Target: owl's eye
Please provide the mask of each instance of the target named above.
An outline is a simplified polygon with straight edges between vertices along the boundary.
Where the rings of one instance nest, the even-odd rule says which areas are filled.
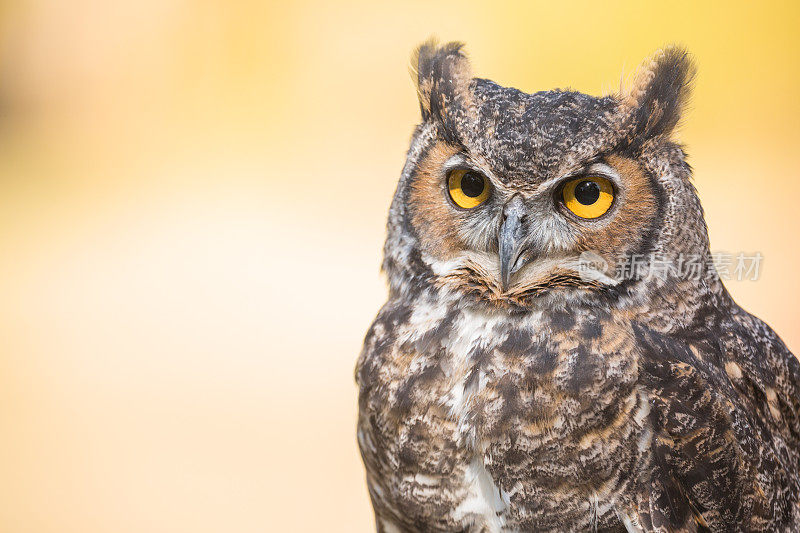
[[[449,195],[455,204],[460,207],[466,209],[470,209],[476,207],[486,201],[489,197],[491,191],[491,187],[487,177],[475,171],[466,169],[455,169],[449,172],[447,182]]]
[[[608,211],[614,201],[614,190],[610,181],[599,176],[577,178],[569,181],[562,188],[562,197],[564,205],[573,213],[579,217],[589,219],[598,218]]]

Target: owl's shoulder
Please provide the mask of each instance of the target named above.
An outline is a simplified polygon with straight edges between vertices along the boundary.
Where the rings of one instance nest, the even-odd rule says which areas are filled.
[[[735,528],[737,524],[759,529],[779,528],[797,519],[796,500],[800,446],[797,361],[771,329],[758,319],[735,307],[729,312],[715,317],[709,325],[689,331],[658,332],[638,323],[634,328],[639,350],[640,386],[647,390],[651,401],[650,423],[653,433],[653,468],[649,484],[638,497],[646,500],[649,510],[638,517],[647,525],[666,522],[674,525],[700,516],[714,527]]]
[[[708,386],[716,396],[723,397],[753,417],[764,420],[771,432],[795,437],[792,441],[800,447],[800,426],[800,363],[778,336],[767,324],[733,304],[729,312],[722,313],[702,326],[686,330],[662,332],[634,322],[634,331],[639,352],[643,383],[659,386],[680,383],[675,374],[676,367],[685,369],[684,374],[695,376]]]

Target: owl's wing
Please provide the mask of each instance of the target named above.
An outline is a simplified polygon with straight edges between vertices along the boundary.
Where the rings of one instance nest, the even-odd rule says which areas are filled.
[[[653,461],[646,478],[639,484],[634,505],[639,524],[646,531],[704,531],[765,530],[782,523],[786,527],[796,519],[798,486],[797,471],[798,431],[797,387],[799,382],[797,362],[784,345],[782,354],[775,342],[770,343],[741,315],[712,337],[677,340],[638,326],[636,333],[641,351],[639,384],[649,395],[651,406],[649,418],[652,441]]]

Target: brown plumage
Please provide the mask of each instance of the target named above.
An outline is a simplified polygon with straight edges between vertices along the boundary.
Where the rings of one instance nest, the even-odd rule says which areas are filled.
[[[384,263],[391,294],[368,332],[355,374],[360,388],[358,434],[378,531],[797,531],[800,527],[800,366],[770,327],[735,305],[711,264],[706,226],[683,150],[669,139],[687,99],[694,70],[687,53],[674,47],[660,52],[644,64],[627,93],[597,98],[565,90],[527,94],[473,77],[460,45],[424,44],[414,60],[423,122],[416,129],[390,212]],[[701,258],[695,277],[675,267],[687,256]],[[583,269],[585,257],[599,258],[600,269]],[[627,262],[638,257],[640,270],[624,275]],[[670,267],[659,273],[656,265],[665,261]]]

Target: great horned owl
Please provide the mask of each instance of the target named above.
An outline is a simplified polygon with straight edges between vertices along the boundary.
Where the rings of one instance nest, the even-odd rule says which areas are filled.
[[[355,374],[360,387],[358,435],[378,531],[798,531],[800,527],[800,369],[796,359],[769,326],[736,306],[711,263],[706,225],[683,149],[670,139],[688,96],[695,68],[686,52],[675,47],[658,52],[640,68],[629,91],[601,98],[561,89],[528,94],[473,76],[460,44],[423,44],[414,63],[422,120],[416,128],[389,215],[384,264],[391,295],[368,332]],[[692,276],[674,265],[689,257],[701,258]],[[638,268],[627,272],[619,267],[638,257]],[[583,268],[586,255],[595,259],[593,268]]]

